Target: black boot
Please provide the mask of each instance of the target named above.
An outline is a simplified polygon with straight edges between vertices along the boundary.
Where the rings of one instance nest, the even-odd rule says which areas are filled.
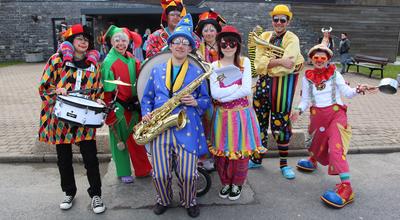
[[[200,214],[200,209],[198,205],[194,205],[196,206],[192,206],[189,208],[187,208],[188,215],[193,218],[198,217]]]
[[[153,208],[153,212],[157,215],[160,215],[164,213],[168,208],[167,206],[164,206],[158,203],[157,202]]]

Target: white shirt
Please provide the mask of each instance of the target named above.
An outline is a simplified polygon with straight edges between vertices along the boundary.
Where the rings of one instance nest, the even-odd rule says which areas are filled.
[[[250,61],[247,57],[243,57],[243,65],[244,69],[242,77],[242,85],[235,84],[224,88],[221,88],[217,79],[217,75],[214,71],[210,77],[210,84],[211,94],[213,98],[221,102],[229,102],[234,100],[240,98],[252,95],[252,91],[251,87],[252,83],[251,72],[251,68]],[[214,61],[212,65],[214,69],[220,68],[218,65],[218,61]]]
[[[315,85],[311,82],[312,88],[312,92],[315,98],[315,107],[326,107],[334,104],[332,97],[332,92],[333,76],[327,81],[325,82],[326,86],[323,90],[317,90]],[[357,95],[356,88],[352,88],[346,84],[344,79],[342,75],[336,70],[336,103],[343,106],[343,102],[341,99],[341,94],[347,98],[351,98]],[[300,104],[297,106],[302,110],[300,111],[305,111],[309,106],[311,102],[310,89],[310,84],[305,75],[302,80],[302,95]]]

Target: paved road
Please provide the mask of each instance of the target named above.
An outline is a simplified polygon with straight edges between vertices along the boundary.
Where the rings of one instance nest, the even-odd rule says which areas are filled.
[[[40,63],[38,64],[23,64],[0,68],[0,119],[1,123],[0,130],[0,155],[15,155],[36,153],[35,143],[39,121],[40,101],[37,90],[38,84],[44,64]],[[351,146],[357,148],[370,147],[378,149],[387,146],[400,148],[400,115],[398,111],[400,108],[400,95],[392,95],[378,94],[376,95],[355,97],[354,99],[345,101],[349,104],[349,120],[353,127],[353,135]],[[353,87],[360,83],[368,83],[374,85],[380,84],[378,79],[370,79],[359,74],[347,73],[345,77]],[[308,120],[308,112],[294,126],[294,128],[306,129]],[[294,103],[299,103],[299,91],[301,87],[301,79],[297,91]],[[98,134],[107,134],[107,129],[104,127],[99,130]]]
[[[265,160],[264,167],[258,170],[251,170],[241,198],[234,202],[228,200],[220,199],[217,195],[220,185],[217,175],[213,174],[213,185],[210,192],[200,199],[201,209],[200,219],[327,219],[355,219],[359,220],[376,219],[384,220],[389,219],[399,219],[400,213],[398,202],[400,198],[399,186],[400,174],[398,167],[400,163],[400,153],[390,154],[365,154],[349,155],[352,183],[356,193],[356,198],[355,202],[339,210],[325,206],[318,197],[328,188],[333,186],[338,181],[338,177],[327,176],[325,168],[319,170],[315,173],[309,174],[296,172],[297,176],[295,180],[290,181],[282,178],[278,168],[278,159],[271,159]],[[151,208],[154,202],[154,191],[150,178],[136,179],[134,184],[126,185],[122,184],[115,178],[114,163],[102,163],[101,168],[103,183],[103,194],[107,209],[105,213],[100,215],[93,214],[89,206],[89,198],[85,190],[87,186],[87,181],[81,164],[76,165],[76,172],[78,191],[73,208],[67,212],[59,210],[58,205],[63,195],[59,187],[59,178],[56,165],[52,163],[40,164],[0,164],[0,206],[1,214],[0,219],[147,219],[189,219],[184,209],[176,207],[170,209],[160,217],[153,214]],[[298,158],[289,158],[289,164],[294,165]],[[179,198],[175,192],[175,201]]]

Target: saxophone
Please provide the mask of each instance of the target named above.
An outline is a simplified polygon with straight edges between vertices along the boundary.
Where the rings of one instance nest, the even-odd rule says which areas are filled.
[[[201,85],[202,81],[208,78],[212,74],[213,70],[212,65],[205,62],[201,62],[203,66],[207,71],[198,77],[190,83],[178,93],[170,99],[160,107],[154,110],[150,113],[151,117],[151,121],[145,122],[143,120],[136,125],[133,130],[133,137],[137,144],[143,145],[148,143],[154,139],[160,134],[166,130],[171,127],[176,126],[178,130],[184,128],[187,122],[186,113],[183,109],[176,114],[171,114],[173,110],[181,104],[181,98],[192,93],[193,91]]]

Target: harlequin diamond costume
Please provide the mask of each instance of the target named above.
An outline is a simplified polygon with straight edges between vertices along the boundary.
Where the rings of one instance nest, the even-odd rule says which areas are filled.
[[[340,175],[341,183],[337,185],[335,189],[326,191],[320,198],[329,205],[340,208],[353,201],[354,195],[350,182],[349,166],[347,160],[347,155],[351,134],[351,128],[347,121],[347,107],[341,99],[341,94],[347,98],[352,98],[361,92],[360,87],[356,88],[351,88],[346,84],[342,75],[337,71],[335,64],[328,64],[333,54],[331,50],[324,45],[320,44],[310,49],[308,54],[309,58],[314,60],[323,59],[327,66],[320,68],[316,68],[306,71],[302,81],[302,94],[301,101],[297,108],[301,112],[305,111],[311,103],[310,112],[310,123],[308,132],[312,139],[309,148],[310,158],[298,160],[298,169],[306,171],[314,171],[317,167],[317,162],[328,167],[328,175]]]
[[[267,148],[268,138],[268,128],[270,123],[273,136],[277,143],[280,159],[280,168],[284,177],[288,179],[295,179],[295,174],[287,163],[287,159],[290,139],[292,135],[292,130],[289,118],[298,78],[298,72],[301,68],[304,61],[300,51],[299,38],[293,33],[286,30],[286,27],[293,17],[292,13],[286,5],[277,5],[270,13],[272,20],[274,26],[274,31],[267,31],[258,36],[263,40],[275,46],[282,48],[284,51],[282,58],[277,59],[270,56],[266,52],[267,48],[257,44],[256,51],[256,55],[254,63],[257,72],[260,76],[257,82],[253,105],[260,123],[262,142],[263,146]],[[272,65],[273,62],[278,62],[288,58],[293,57],[294,64],[292,68],[287,68],[282,64]],[[252,167],[259,167],[262,161],[252,160],[249,165]],[[278,27],[284,30],[277,33]]]
[[[196,198],[197,162],[198,156],[208,152],[205,136],[201,120],[201,116],[210,104],[206,83],[204,81],[191,95],[195,98],[198,105],[195,107],[182,104],[173,110],[171,114],[176,114],[178,111],[185,110],[187,115],[187,123],[185,127],[179,130],[174,127],[170,128],[161,134],[150,143],[151,147],[153,168],[153,180],[157,194],[157,203],[154,209],[155,214],[162,214],[172,202],[172,172],[174,168],[178,178],[178,185],[180,189],[180,202],[182,206],[188,209],[189,215],[193,217],[199,214]],[[176,67],[171,58],[165,63],[154,67],[152,71],[144,92],[141,102],[142,115],[145,116],[154,110],[160,107],[172,97],[185,87],[204,72],[186,59],[183,64]],[[190,44],[186,46],[183,41],[178,43],[179,47],[188,47],[195,48],[195,41],[192,36],[193,25],[191,16],[188,14],[181,19],[174,32],[168,39],[170,46],[176,38],[183,36]]]
[[[132,136],[133,127],[138,122],[140,115],[140,108],[137,97],[136,82],[140,67],[140,62],[129,52],[125,50],[119,51],[116,48],[125,46],[119,45],[124,43],[117,43],[125,40],[127,45],[132,40],[135,47],[141,46],[141,37],[137,34],[125,28],[121,28],[111,25],[104,37],[106,41],[110,42],[113,46],[107,55],[102,65],[101,70],[104,89],[104,100],[108,105],[115,100],[115,111],[111,111],[108,115],[105,123],[109,125],[110,145],[111,150],[116,169],[116,174],[123,182],[128,183],[133,181],[131,170],[131,161],[135,171],[135,176],[139,177],[148,176],[151,170],[151,165],[148,160],[146,151],[144,146],[136,144]],[[115,80],[118,79],[132,86],[117,85],[105,82],[103,80]]]
[[[87,171],[87,175],[90,186],[87,191],[92,199],[92,208],[95,213],[99,213],[104,212],[105,207],[101,199],[101,182],[95,137],[97,129],[73,125],[58,119],[53,112],[54,110],[57,94],[65,93],[65,91],[82,90],[86,90],[91,91],[87,94],[90,100],[96,100],[101,99],[103,95],[102,86],[100,79],[100,69],[97,61],[99,58],[99,52],[95,50],[87,50],[93,48],[93,41],[90,34],[89,29],[78,24],[72,26],[65,32],[63,36],[65,40],[60,46],[57,53],[50,57],[44,69],[40,82],[39,93],[42,100],[39,133],[39,141],[49,144],[55,144],[57,152],[57,163],[61,179],[61,187],[65,195],[64,201],[60,205],[60,209],[70,209],[72,206],[72,202],[77,191],[72,163],[72,144],[78,145]],[[82,53],[74,52],[78,46]]]

